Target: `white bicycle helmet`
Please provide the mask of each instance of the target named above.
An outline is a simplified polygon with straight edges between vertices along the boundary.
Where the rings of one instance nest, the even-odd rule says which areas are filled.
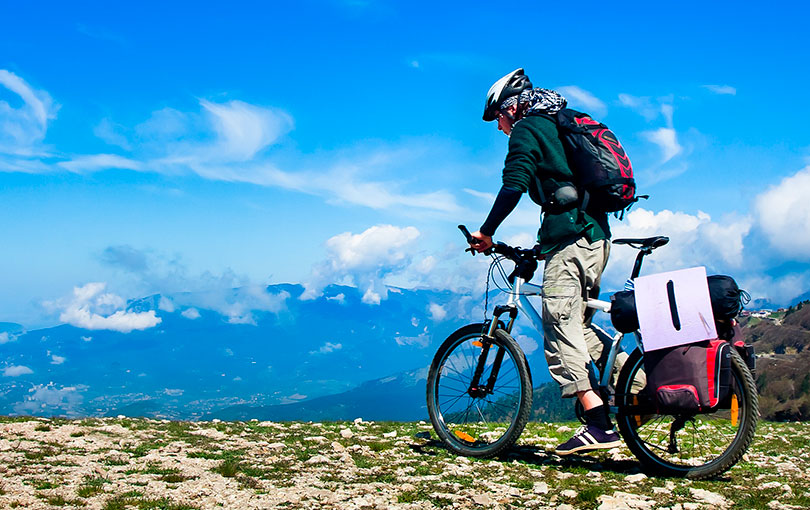
[[[519,94],[524,90],[532,88],[532,84],[529,79],[524,73],[524,68],[519,68],[501,78],[492,85],[487,94],[486,104],[483,116],[483,121],[491,121],[496,119],[499,108],[505,99]]]

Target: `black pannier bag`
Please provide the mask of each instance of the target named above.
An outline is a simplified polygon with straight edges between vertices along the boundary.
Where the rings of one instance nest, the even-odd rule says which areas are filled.
[[[707,277],[711,303],[718,337],[729,341],[734,334],[733,328],[734,324],[733,320],[739,313],[750,298],[746,292],[740,289],[732,277],[723,275],[713,275]],[[616,330],[622,333],[629,333],[637,330],[639,325],[633,291],[621,291],[614,294],[611,298],[611,321]]]
[[[660,413],[675,414],[695,414],[715,408],[724,401],[729,393],[731,381],[731,346],[727,341],[718,339],[645,352],[644,357],[645,371],[647,375],[647,389],[652,395]]]
[[[744,291],[739,288],[736,282],[732,277],[723,275],[713,275],[707,277],[712,309],[719,338],[730,340],[734,334],[733,328],[734,324],[733,320],[742,310],[744,305],[750,300],[750,296]]]
[[[630,333],[639,329],[639,325],[634,295],[634,291],[620,291],[611,296],[611,307],[610,311],[611,321],[615,329],[622,333]]]

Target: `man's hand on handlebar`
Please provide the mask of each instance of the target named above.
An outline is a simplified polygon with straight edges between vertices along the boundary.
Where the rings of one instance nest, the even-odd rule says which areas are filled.
[[[484,235],[479,231],[477,231],[473,233],[472,232],[471,237],[470,246],[478,252],[481,253],[491,248],[492,248],[493,244],[491,236]],[[471,242],[476,241],[478,242]]]

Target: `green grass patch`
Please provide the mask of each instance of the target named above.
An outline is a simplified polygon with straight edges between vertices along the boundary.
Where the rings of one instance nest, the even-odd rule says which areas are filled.
[[[576,498],[577,504],[578,502],[577,508],[585,508],[589,509],[597,507],[598,497],[604,494],[605,490],[599,487],[590,486],[592,487],[586,487],[578,490],[578,494]]]
[[[36,480],[33,481],[33,485],[36,490],[45,490],[59,488],[60,484],[49,481]]]
[[[45,501],[50,505],[60,507],[67,506],[71,506],[82,507],[87,505],[83,501],[79,500],[75,500],[67,499],[60,495],[48,495],[38,494],[37,497]]]
[[[135,457],[141,457],[146,455],[152,450],[157,449],[163,447],[167,443],[160,441],[147,441],[137,445],[133,448],[128,448],[123,451],[129,453]]]
[[[26,451],[24,455],[26,459],[40,461],[47,457],[56,455],[60,452],[54,448],[49,446],[47,446],[35,451]]]
[[[105,478],[97,477],[95,478],[88,478],[83,482],[82,486],[77,489],[77,495],[83,498],[87,498],[100,493],[103,492],[103,484],[110,482]]]
[[[231,478],[236,476],[240,471],[240,464],[239,460],[235,459],[226,459],[216,467],[213,471],[225,477]]]
[[[103,510],[132,510],[133,508],[139,510],[200,510],[199,507],[186,503],[178,503],[172,502],[169,498],[151,499],[144,499],[140,493],[136,492],[128,492],[128,493],[116,496],[106,501]]]
[[[43,423],[41,424],[40,424],[35,427],[35,431],[51,431],[51,427],[49,424]]]

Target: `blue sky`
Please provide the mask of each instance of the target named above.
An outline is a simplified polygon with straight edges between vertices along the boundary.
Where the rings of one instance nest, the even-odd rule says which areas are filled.
[[[536,86],[558,89],[572,104],[611,125],[633,160],[640,192],[652,195],[613,227],[616,236],[669,235],[674,241],[651,260],[648,271],[707,265],[710,271],[732,274],[755,296],[785,302],[810,290],[810,139],[801,121],[808,117],[806,5],[776,2],[766,9],[727,2],[663,4],[625,3],[603,13],[598,3],[580,2],[572,6],[525,3],[513,8],[466,2],[333,1],[273,3],[140,2],[136,4],[5,2],[0,23],[0,227],[5,241],[0,253],[0,319],[37,327],[72,320],[65,307],[110,315],[123,300],[152,294],[288,282],[304,283],[312,297],[331,281],[360,286],[371,306],[385,299],[385,284],[480,292],[485,261],[465,255],[455,224],[480,225],[498,188],[507,138],[481,119],[485,93],[493,81],[517,67],[524,67]],[[497,234],[500,239],[529,244],[538,222],[537,208],[527,198]],[[604,282],[607,288],[618,288],[628,273],[633,253],[616,247]]]

